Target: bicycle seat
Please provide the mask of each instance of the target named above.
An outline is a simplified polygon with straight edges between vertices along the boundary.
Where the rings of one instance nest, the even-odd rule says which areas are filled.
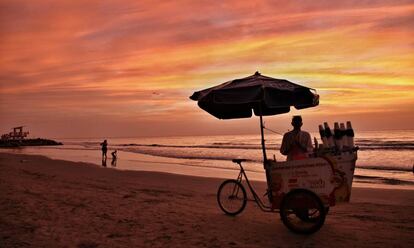
[[[240,163],[248,160],[246,159],[232,159],[232,162],[236,163]]]

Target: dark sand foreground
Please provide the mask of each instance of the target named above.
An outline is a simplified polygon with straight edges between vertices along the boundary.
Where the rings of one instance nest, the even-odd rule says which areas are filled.
[[[218,207],[216,200],[216,191],[222,179],[202,178],[161,173],[122,171],[90,165],[50,159],[39,156],[17,155],[0,153],[0,247],[414,247],[414,191],[404,190],[389,190],[358,188],[353,189],[351,203],[331,208],[325,224],[319,232],[309,236],[296,235],[290,232],[282,223],[278,214],[263,213],[250,201],[241,216],[233,217],[225,216]],[[255,183],[259,193],[264,192],[264,183]]]

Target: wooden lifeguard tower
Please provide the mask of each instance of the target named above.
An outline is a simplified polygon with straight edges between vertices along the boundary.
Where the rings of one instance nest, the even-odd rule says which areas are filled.
[[[12,128],[13,130],[13,132],[9,132],[11,133],[1,135],[1,139],[4,140],[22,140],[26,137],[27,137],[29,133],[28,131],[24,132],[23,129],[24,126],[20,126]]]

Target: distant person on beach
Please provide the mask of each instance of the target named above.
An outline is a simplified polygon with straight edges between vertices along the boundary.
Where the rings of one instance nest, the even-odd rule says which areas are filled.
[[[115,167],[116,166],[117,156],[117,150],[116,150],[111,153],[112,157],[111,165]]]
[[[104,142],[100,144],[102,148],[101,147],[102,151],[102,160],[106,159],[104,160],[106,160],[107,156],[107,140],[104,140]]]
[[[117,159],[117,150],[116,150],[111,153],[113,161],[115,159]]]
[[[301,116],[293,116],[291,123],[294,129],[291,131],[284,134],[280,151],[283,155],[287,155],[287,161],[304,159],[309,157],[307,153],[312,152],[313,148],[310,133],[301,130],[301,126],[303,125]]]

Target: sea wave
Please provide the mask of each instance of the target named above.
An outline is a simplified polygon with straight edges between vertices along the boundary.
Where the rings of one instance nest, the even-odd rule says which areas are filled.
[[[123,151],[131,152],[136,153],[148,155],[166,157],[170,158],[187,159],[208,160],[230,161],[236,157],[238,156],[229,155],[219,156],[210,155],[206,156],[205,156],[198,154],[191,155],[189,154],[181,154],[170,152],[167,153],[166,151],[162,152],[163,151],[151,150],[145,150],[127,149],[123,149]],[[261,160],[252,159],[248,159],[247,161],[254,162],[260,162]]]
[[[410,181],[392,178],[390,178],[375,176],[355,175],[354,176],[354,182],[365,183],[378,183],[392,185],[414,185],[414,182]]]
[[[124,149],[124,151],[149,155],[156,156],[181,159],[200,160],[209,160],[226,161],[230,161],[236,157],[238,157],[230,154],[221,156],[217,156],[209,155],[208,156],[196,153],[194,154],[180,154],[171,152],[169,153],[165,152],[163,153],[159,151],[155,150],[144,150],[128,149]],[[392,171],[408,172],[412,171],[412,168],[399,166],[392,166],[380,165],[376,166],[368,165],[361,165],[357,164],[357,168],[373,170]],[[261,165],[263,161],[262,158],[247,158],[247,162],[259,164]]]
[[[195,148],[216,149],[261,149],[261,146],[248,144],[242,144],[244,145],[236,144],[217,144],[213,143],[213,145],[175,145],[155,144],[122,144],[118,146],[131,147],[149,147],[170,148],[188,148],[190,149]]]
[[[210,145],[177,145],[155,144],[137,144],[131,143],[133,144],[122,144],[118,146],[127,147],[148,147],[171,148],[196,149],[200,148],[207,149],[235,149],[256,150],[262,150],[261,145],[246,144],[226,143],[214,143]],[[400,143],[396,142],[392,143],[385,142],[387,143],[356,143],[360,150],[414,150],[414,143]],[[268,144],[266,145],[280,150],[280,145],[274,144]]]
[[[407,167],[395,166],[390,166],[382,165],[384,166],[377,165],[379,166],[365,165],[361,165],[357,164],[356,166],[357,168],[373,170],[391,171],[412,172],[412,168]]]
[[[362,140],[358,140],[356,143],[361,149],[370,150],[414,150],[414,142],[410,141],[389,141],[375,140],[366,139]]]

